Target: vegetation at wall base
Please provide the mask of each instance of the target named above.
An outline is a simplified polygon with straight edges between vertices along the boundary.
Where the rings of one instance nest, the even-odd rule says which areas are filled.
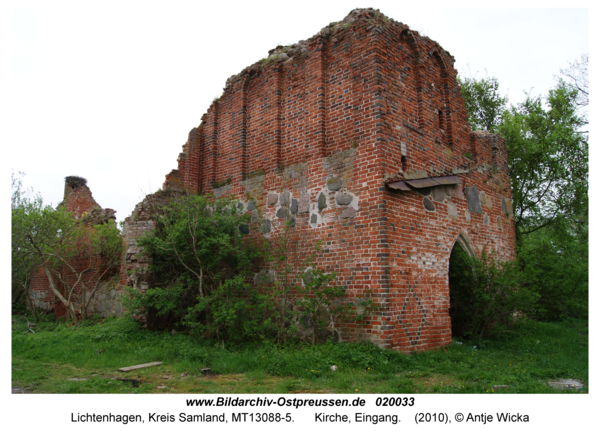
[[[315,255],[319,250],[319,245],[306,257],[300,257],[297,248],[297,241],[291,242],[290,237],[294,230],[291,217],[287,219],[269,242],[261,237],[257,239],[246,235],[259,229],[260,222],[253,222],[241,203],[232,196],[218,198],[200,195],[187,195],[156,212],[156,228],[137,240],[151,264],[148,272],[151,287],[143,291],[131,288],[123,299],[127,310],[137,316],[145,316],[149,327],[158,330],[170,327],[188,331],[199,337],[231,342],[264,341],[283,343],[293,340],[304,340],[315,344],[327,338],[336,338],[335,324],[355,318],[351,311],[353,304],[343,299],[346,289],[335,284],[335,273],[325,273],[315,265]],[[371,312],[369,300],[360,298],[355,305]]]
[[[484,251],[479,258],[470,256],[457,245],[451,251],[449,274],[449,285],[451,304],[450,313],[453,336],[458,336],[470,338],[480,338],[499,335],[513,328],[523,316],[534,317],[537,312],[536,304],[540,295],[526,283],[525,274],[521,271],[518,261],[502,262],[493,255]]]
[[[543,323],[523,320],[501,336],[484,339],[455,339],[451,345],[439,350],[409,354],[380,349],[370,343],[330,343],[314,346],[299,344],[236,344],[196,338],[180,332],[156,332],[141,328],[140,324],[129,318],[94,319],[78,327],[54,321],[40,321],[35,334],[29,332],[23,316],[14,316],[12,336],[12,386],[34,393],[339,393],[345,394],[368,393],[418,394],[423,393],[588,393],[588,327],[583,321],[567,321],[559,323]],[[549,382],[558,379],[578,379],[587,385],[581,390],[557,390],[548,386]],[[162,360],[163,365],[124,373],[117,368],[145,363]],[[505,385],[509,388],[495,389],[493,385]],[[211,368],[208,375],[202,373],[203,368]]]
[[[152,262],[149,270],[151,287],[143,292],[133,289],[123,298],[128,311],[142,315],[148,314],[148,323],[152,328],[159,329],[170,326],[188,329],[196,335],[218,339],[245,339],[253,330],[248,328],[249,309],[260,307],[251,302],[255,297],[255,289],[250,283],[250,277],[255,267],[259,265],[265,254],[265,246],[253,241],[246,236],[251,217],[237,207],[238,202],[231,197],[218,198],[190,194],[180,198],[156,213],[156,228],[137,241]],[[260,315],[260,311],[253,311],[254,316]]]

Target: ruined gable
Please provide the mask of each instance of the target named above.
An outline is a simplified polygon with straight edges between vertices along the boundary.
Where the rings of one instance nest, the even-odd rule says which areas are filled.
[[[332,23],[307,40],[269,51],[269,56],[228,79],[221,97],[213,102],[197,127],[193,128],[177,160],[177,169],[168,174],[162,190],[172,193],[234,194],[254,217],[260,210],[265,220],[250,233],[254,236],[270,236],[290,220],[294,226],[293,236],[299,246],[299,265],[319,240],[323,247],[317,262],[327,272],[335,271],[340,285],[346,286],[350,300],[368,294],[379,304],[379,310],[360,324],[342,330],[342,339],[368,339],[381,346],[405,351],[437,348],[451,342],[450,302],[447,278],[450,253],[457,240],[474,254],[494,250],[505,260],[515,257],[514,220],[508,209],[511,201],[505,142],[498,136],[469,129],[467,114],[456,77],[453,57],[435,42],[372,9],[356,9],[339,23]],[[139,205],[124,227],[128,237],[127,270],[144,269],[148,266],[138,254],[135,237],[153,227],[150,216],[139,218],[157,197],[153,195]],[[142,280],[128,282],[141,290],[147,284]]]

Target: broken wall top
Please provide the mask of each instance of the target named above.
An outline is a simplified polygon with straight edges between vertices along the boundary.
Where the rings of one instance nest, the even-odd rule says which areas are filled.
[[[333,39],[337,32],[351,28],[363,23],[373,27],[382,27],[393,26],[403,31],[410,31],[414,38],[421,38],[428,41],[431,41],[427,36],[422,36],[416,31],[410,30],[409,26],[386,16],[377,9],[369,8],[357,8],[352,11],[342,20],[338,22],[333,22],[323,28],[316,34],[306,40],[302,40],[293,44],[285,46],[280,45],[273,49],[269,50],[267,58],[258,61],[234,75],[228,78],[223,89],[225,91],[235,83],[248,75],[253,75],[263,69],[267,65],[273,62],[279,63],[301,58],[307,55],[309,46],[320,38]],[[454,58],[446,51],[439,47],[440,49],[454,61]]]

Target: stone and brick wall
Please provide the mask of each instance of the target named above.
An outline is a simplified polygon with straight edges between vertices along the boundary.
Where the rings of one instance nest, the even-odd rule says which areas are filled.
[[[332,23],[310,39],[269,51],[269,56],[228,79],[222,96],[210,106],[198,127],[192,129],[174,170],[167,176],[162,189],[176,195],[182,192],[222,195],[234,194],[253,217],[252,235],[269,237],[281,230],[289,218],[293,225],[292,241],[297,247],[297,265],[301,265],[319,240],[323,246],[316,263],[327,272],[336,271],[339,284],[346,286],[349,299],[368,294],[381,306],[377,313],[342,330],[343,340],[368,339],[381,346],[406,351],[431,349],[451,343],[448,274],[450,252],[457,241],[472,254],[493,250],[503,259],[515,258],[515,237],[505,143],[500,137],[483,131],[471,132],[453,64],[455,59],[435,42],[372,9],[356,9],[339,23]],[[138,205],[126,224],[128,270],[147,268],[135,244],[135,237],[153,227],[149,202],[158,198],[154,194]],[[438,178],[454,176],[450,184],[431,187],[395,189],[390,187],[394,182]],[[140,270],[127,283],[143,290],[147,285]]]
[[[403,351],[426,350],[451,343],[450,302],[448,280],[449,255],[456,242],[472,254],[495,251],[501,259],[515,258],[515,236],[505,141],[484,131],[471,132],[456,76],[453,57],[435,42],[372,9],[356,9],[339,23],[332,23],[308,40],[269,51],[269,56],[228,79],[222,96],[209,107],[200,124],[191,130],[173,171],[167,175],[162,190],[146,197],[123,223],[124,254],[118,282],[143,291],[149,287],[148,260],[141,252],[135,240],[154,227],[154,216],[164,205],[184,193],[234,194],[252,217],[251,236],[273,238],[290,219],[297,269],[321,242],[316,262],[321,269],[337,273],[337,283],[346,287],[349,300],[371,295],[379,308],[361,323],[347,325],[340,331],[343,340],[368,339],[381,346]],[[98,207],[86,185],[77,185],[76,181],[66,184],[64,205],[78,218]],[[113,301],[118,291],[108,286],[96,303],[105,311],[120,310]],[[40,274],[33,283],[39,305],[49,305],[54,301],[40,288],[44,277]]]

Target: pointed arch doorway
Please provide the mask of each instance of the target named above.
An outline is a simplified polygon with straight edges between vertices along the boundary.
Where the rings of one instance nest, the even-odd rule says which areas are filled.
[[[469,262],[469,258],[475,257],[475,253],[468,239],[465,235],[461,233],[455,243],[450,254],[448,276],[450,303],[449,316],[450,314],[452,336],[463,336],[467,330],[467,326],[468,321],[470,292],[472,285],[474,276],[472,266]]]

